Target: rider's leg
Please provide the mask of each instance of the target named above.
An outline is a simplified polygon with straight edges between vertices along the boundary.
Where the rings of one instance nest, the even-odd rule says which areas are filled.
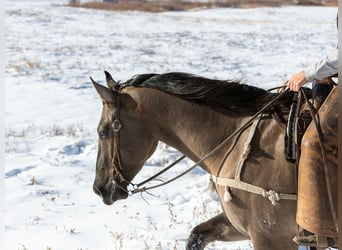
[[[327,187],[319,139],[317,134],[315,125],[311,123],[304,135],[302,140],[301,155],[299,163],[298,184],[298,195],[297,222],[300,226],[318,236],[318,242],[316,237],[295,237],[295,241],[300,244],[307,245],[311,243],[315,244],[320,243],[324,244],[325,240],[321,236],[333,238],[337,238],[337,232],[329,203]],[[338,106],[337,102],[338,88],[335,86],[319,110],[318,115],[323,135],[324,147],[327,157],[327,163],[330,174],[329,179],[331,182],[331,187],[334,207],[337,213],[337,139],[338,111],[337,113]]]

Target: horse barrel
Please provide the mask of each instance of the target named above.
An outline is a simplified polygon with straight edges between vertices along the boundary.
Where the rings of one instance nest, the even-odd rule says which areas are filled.
[[[318,235],[335,238],[337,234],[333,218],[330,207],[323,163],[319,140],[315,126],[312,122],[304,134],[301,147],[301,157],[299,162],[298,179],[298,196],[297,223],[306,230],[310,231]],[[335,86],[332,90],[319,110],[318,113],[324,140],[324,146],[327,157],[327,162],[334,206],[337,214],[338,198],[338,180],[337,176],[338,158],[337,134],[338,126],[338,87]]]

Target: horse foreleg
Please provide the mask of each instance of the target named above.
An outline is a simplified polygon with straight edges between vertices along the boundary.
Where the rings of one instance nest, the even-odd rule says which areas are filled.
[[[253,232],[252,230],[251,235],[251,240],[253,245],[253,249],[256,250],[274,249],[281,250],[297,250],[298,246],[292,241],[291,237],[283,237],[275,235],[269,236],[264,236],[266,235],[258,232]]]
[[[190,235],[187,243],[186,250],[201,250],[205,248],[205,246],[211,242],[218,240],[219,241],[232,241],[247,240],[248,238],[237,231],[234,227],[229,221],[224,213],[222,213],[209,220],[195,227],[192,231]]]

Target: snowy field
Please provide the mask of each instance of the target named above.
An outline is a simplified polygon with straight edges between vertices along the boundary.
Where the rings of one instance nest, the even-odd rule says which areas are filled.
[[[221,210],[217,197],[207,189],[208,177],[201,169],[196,169],[176,182],[153,191],[154,196],[144,195],[144,199],[137,195],[107,207],[92,191],[97,150],[97,140],[96,129],[102,105],[89,80],[89,76],[104,83],[104,70],[110,71],[117,80],[124,81],[138,73],[181,71],[222,79],[240,79],[244,82],[266,88],[280,85],[291,75],[335,48],[337,44],[336,18],[337,8],[319,7],[298,7],[239,9],[218,9],[154,14],[134,12],[123,13],[71,8],[51,2],[6,2],[5,35],[6,39],[5,106],[6,132],[5,153],[5,224],[6,250],[68,250],[161,249],[166,250],[183,249],[191,229],[198,224],[218,214]],[[161,143],[156,152],[136,178],[136,182],[151,175],[180,155],[177,151]],[[212,243],[207,249],[216,250],[253,249],[249,241],[229,243]],[[177,168],[169,172],[166,177],[174,176],[192,163],[185,161]]]

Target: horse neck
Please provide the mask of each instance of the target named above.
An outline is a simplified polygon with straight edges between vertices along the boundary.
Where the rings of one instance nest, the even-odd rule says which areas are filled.
[[[153,90],[148,90],[149,94],[145,94],[150,98],[145,98],[142,110],[144,110],[145,122],[153,126],[154,135],[161,141],[170,146],[174,147],[195,162],[202,158],[214,149],[236,129],[246,118],[230,117],[217,112],[204,105],[199,105],[159,91]],[[211,173],[217,170],[213,166],[218,166],[218,164],[229,145],[228,143],[222,150],[220,150],[202,164],[201,165],[205,170]]]

